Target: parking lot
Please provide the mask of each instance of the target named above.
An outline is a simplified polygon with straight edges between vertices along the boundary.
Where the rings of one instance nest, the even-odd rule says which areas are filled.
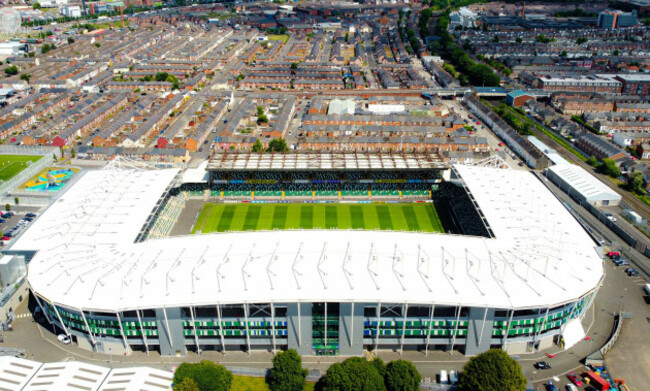
[[[2,234],[2,246],[6,245],[11,239],[19,234],[22,230],[26,228],[33,219],[37,216],[39,208],[35,207],[21,206],[17,206],[13,205],[8,213],[3,207],[2,210],[3,217],[0,218],[0,231]]]

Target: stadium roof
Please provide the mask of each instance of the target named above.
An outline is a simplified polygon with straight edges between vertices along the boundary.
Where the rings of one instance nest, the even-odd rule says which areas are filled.
[[[207,166],[208,170],[224,171],[235,170],[368,170],[433,169],[445,167],[439,154],[429,153],[411,153],[407,154],[395,153],[367,153],[345,152],[290,153],[223,153],[214,155]]]
[[[67,307],[87,310],[110,311],[196,305],[306,301],[410,303],[517,308],[553,306],[576,299],[596,288],[603,276],[603,265],[594,243],[580,225],[534,175],[524,171],[456,165],[455,171],[488,221],[495,235],[494,239],[467,236],[405,232],[315,230],[223,233],[164,238],[134,243],[140,228],[178,173],[176,169],[146,171],[114,168],[86,172],[53,203],[12,246],[11,250],[39,250],[29,264],[28,279],[33,290],[45,299]]]

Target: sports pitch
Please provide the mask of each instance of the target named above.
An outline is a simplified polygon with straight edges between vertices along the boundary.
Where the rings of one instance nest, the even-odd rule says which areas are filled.
[[[10,179],[16,175],[24,169],[28,167],[28,165],[39,160],[43,156],[23,155],[0,155],[0,180],[6,181]]]
[[[429,203],[369,204],[311,204],[307,203],[267,204],[241,203],[235,204],[209,203],[204,205],[193,228],[191,233],[286,229],[351,229],[438,232],[444,232],[443,226],[433,204]]]

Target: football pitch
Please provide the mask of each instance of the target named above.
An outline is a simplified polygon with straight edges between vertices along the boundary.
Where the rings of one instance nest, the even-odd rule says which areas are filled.
[[[445,231],[433,203],[429,203],[365,204],[340,204],[336,203],[324,204],[297,203],[277,204],[238,203],[234,204],[208,203],[204,205],[193,228],[191,233],[286,229],[352,229],[439,232]]]
[[[6,181],[10,179],[19,173],[19,172],[28,167],[28,165],[39,160],[43,156],[23,155],[0,155],[0,180]]]

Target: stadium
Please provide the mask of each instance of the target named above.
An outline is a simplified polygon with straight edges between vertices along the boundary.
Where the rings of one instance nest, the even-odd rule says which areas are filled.
[[[198,169],[145,169],[119,157],[103,169],[80,172],[6,252],[28,259],[28,282],[48,321],[84,349],[113,354],[156,351],[163,355],[183,355],[190,351],[242,351],[294,349],[304,355],[360,355],[366,350],[449,350],[471,355],[499,346],[512,354],[536,351],[560,342],[568,347],[583,336],[581,321],[594,298],[604,276],[602,259],[592,238],[533,173],[505,168],[493,161],[480,165],[445,165],[433,154],[364,154],[333,152],[313,154],[218,154]]]

